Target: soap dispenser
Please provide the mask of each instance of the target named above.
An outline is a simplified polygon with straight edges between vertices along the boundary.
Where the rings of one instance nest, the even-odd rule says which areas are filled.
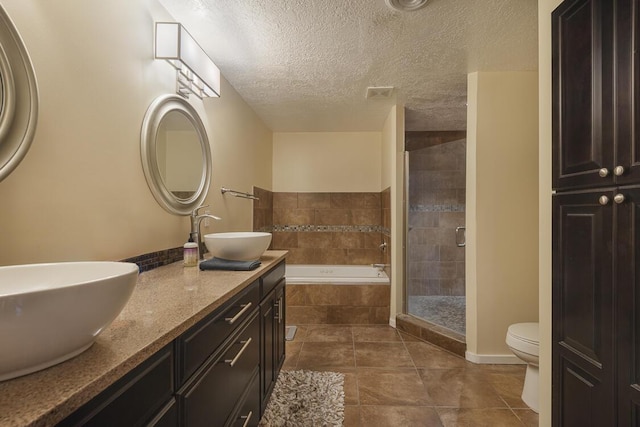
[[[192,267],[197,266],[198,260],[198,245],[193,240],[191,235],[188,240],[183,247],[183,259],[185,267]]]

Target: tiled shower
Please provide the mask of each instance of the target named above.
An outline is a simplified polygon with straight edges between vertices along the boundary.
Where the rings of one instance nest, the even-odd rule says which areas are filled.
[[[466,144],[465,139],[408,150],[408,206],[406,302],[407,313],[411,315],[461,334],[465,335],[465,264],[464,239],[465,211],[465,167]]]

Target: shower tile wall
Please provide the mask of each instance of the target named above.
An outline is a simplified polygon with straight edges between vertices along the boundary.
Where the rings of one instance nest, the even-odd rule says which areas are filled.
[[[464,226],[465,220],[464,206],[465,202],[465,157],[466,145],[464,141],[455,141],[418,150],[411,151],[409,161],[409,214],[407,291],[408,295],[465,296],[464,273],[464,248],[456,246],[456,227]]]

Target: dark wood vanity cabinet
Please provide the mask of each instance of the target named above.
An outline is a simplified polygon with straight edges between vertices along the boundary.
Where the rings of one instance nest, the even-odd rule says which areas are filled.
[[[565,0],[552,14],[553,132],[553,194],[552,375],[552,420],[554,426],[623,426],[640,425],[640,274],[640,160],[640,59],[637,52],[640,42],[640,0]]]
[[[284,281],[285,264],[283,260],[225,303],[91,401],[62,422],[61,426],[154,426],[158,427],[185,426],[257,427],[284,359]]]

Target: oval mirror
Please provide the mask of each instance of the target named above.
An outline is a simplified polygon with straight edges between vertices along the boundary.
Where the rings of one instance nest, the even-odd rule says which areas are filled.
[[[4,9],[0,5],[0,181],[7,177],[18,165],[23,159],[31,145],[35,133],[38,110],[38,93],[34,70],[30,58],[23,42],[16,28]]]
[[[188,215],[203,203],[208,191],[211,175],[211,156],[208,138],[203,124],[194,108],[184,99],[175,95],[164,95],[153,101],[147,111],[143,122],[141,138],[141,156],[144,173],[152,193],[160,205],[172,214]]]

